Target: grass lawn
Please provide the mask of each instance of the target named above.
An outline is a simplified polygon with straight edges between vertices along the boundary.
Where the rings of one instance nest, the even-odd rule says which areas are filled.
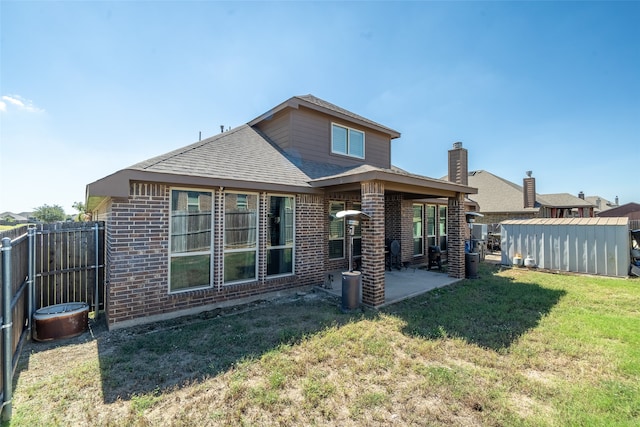
[[[374,426],[400,425],[521,426],[638,426],[640,418],[640,281],[542,273],[518,269],[499,271],[497,267],[480,264],[481,279],[467,280],[382,309],[347,315],[339,311],[339,301],[320,293],[214,311],[181,319],[110,332],[100,325],[92,325],[92,334],[56,343],[27,343],[17,369],[12,426],[92,425],[135,426],[273,425]]]

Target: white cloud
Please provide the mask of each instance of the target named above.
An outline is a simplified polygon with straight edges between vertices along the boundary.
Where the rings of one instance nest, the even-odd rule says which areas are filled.
[[[39,113],[44,112],[44,110],[34,105],[32,101],[24,98],[18,95],[3,95],[2,98],[3,101],[0,101],[0,111],[7,112],[8,107],[12,106],[20,111],[24,111],[32,113]]]

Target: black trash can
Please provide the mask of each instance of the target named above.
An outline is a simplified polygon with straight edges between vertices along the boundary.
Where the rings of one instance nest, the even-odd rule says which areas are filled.
[[[361,273],[357,271],[350,272],[342,272],[342,303],[341,307],[342,311],[347,311],[359,308],[360,304],[360,295]]]
[[[478,269],[480,254],[478,253],[465,253],[465,268],[466,278],[474,279],[478,277]]]

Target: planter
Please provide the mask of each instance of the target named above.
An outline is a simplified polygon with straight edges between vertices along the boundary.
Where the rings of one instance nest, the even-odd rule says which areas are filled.
[[[70,303],[58,304],[38,309],[33,316],[34,327],[33,332],[33,339],[37,341],[47,341],[65,338],[70,338],[81,334],[88,329],[88,316],[89,308],[88,304],[79,302],[72,302]]]
[[[513,266],[519,267],[522,266],[523,262],[523,260],[521,256],[519,255],[515,255],[513,258],[513,263],[512,261]]]

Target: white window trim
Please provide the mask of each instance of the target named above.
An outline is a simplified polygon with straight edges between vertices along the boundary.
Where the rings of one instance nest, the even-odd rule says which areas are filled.
[[[425,211],[425,216],[427,225],[426,229],[427,239],[427,243],[430,247],[429,240],[433,238],[434,245],[440,246],[437,238],[438,226],[439,226],[438,219],[438,205],[433,205],[427,204],[426,211],[431,207],[434,207],[433,226],[434,234],[429,234],[429,214]]]
[[[289,194],[267,193],[267,201],[269,201],[271,196],[282,197],[291,197],[293,200],[292,211],[293,209],[293,240],[291,246],[288,245],[270,246],[265,241],[265,245],[267,253],[271,249],[281,249],[292,248],[292,273],[286,273],[271,275],[265,273],[267,278],[274,278],[291,276],[295,275],[296,270],[295,267],[296,253],[295,249],[296,245],[296,198],[294,194]],[[265,265],[266,267],[267,255],[265,252]],[[264,213],[268,216],[268,211]],[[268,235],[266,238],[268,239]],[[267,228],[268,231],[268,225]]]
[[[425,226],[424,228],[425,220],[425,205],[423,204],[412,204],[412,208],[419,206],[421,209],[421,228],[422,232],[420,237],[419,237],[422,243],[421,244],[421,249],[420,253],[414,253],[413,256],[415,257],[419,257],[424,256],[424,250],[425,244],[424,246],[425,236]],[[417,238],[414,236],[412,236],[412,241],[413,241]],[[413,216],[412,214],[412,224],[413,222]]]
[[[447,205],[438,205],[438,211],[437,209],[438,217],[438,226],[437,230],[438,236],[437,243],[439,247],[443,247],[442,246],[440,241],[443,236],[445,239],[445,245],[448,251],[448,230],[449,210]],[[441,218],[440,211],[443,207],[445,211],[444,233],[440,233],[440,226]]]
[[[206,289],[210,289],[213,287],[214,275],[214,214],[213,205],[215,202],[215,193],[212,189],[179,187],[169,187],[169,232],[168,263],[168,273],[167,282],[168,294],[178,294]],[[211,231],[210,251],[184,252],[173,254],[171,250],[172,244],[172,234],[173,236],[171,214],[172,216],[172,193],[174,190],[179,191],[193,191],[210,193],[212,198],[211,225],[210,223]],[[210,255],[210,283],[206,285],[184,289],[174,290],[171,289],[171,262],[172,258],[200,255],[206,255]]]
[[[341,124],[333,122],[332,121],[330,130],[331,134],[331,153],[338,155],[346,156],[359,159],[365,159],[366,147],[366,134],[364,131]],[[333,133],[333,127],[335,126],[346,129],[347,131],[346,153],[339,152],[334,150]],[[355,155],[350,153],[350,144],[349,131],[353,131],[361,133],[363,142],[362,150],[363,154],[362,156]]]
[[[222,214],[222,286],[231,286],[246,283],[252,283],[258,281],[259,254],[260,234],[260,199],[258,193],[241,191],[242,190],[225,190],[222,194],[223,205]],[[228,250],[225,248],[226,244],[225,240],[226,234],[226,194],[235,194],[256,195],[256,234],[255,257],[255,267],[254,278],[250,279],[243,279],[226,282],[224,280],[225,264],[225,254],[230,253],[250,252],[250,250],[245,248],[241,249],[232,249]]]

